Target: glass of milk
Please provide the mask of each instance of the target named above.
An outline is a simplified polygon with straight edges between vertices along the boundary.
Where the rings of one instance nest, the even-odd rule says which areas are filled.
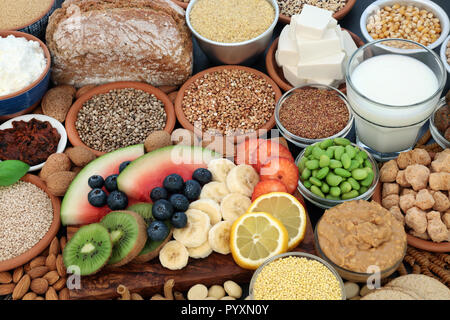
[[[384,39],[369,43],[359,48],[351,57],[346,69],[347,97],[355,117],[356,135],[356,143],[370,152],[378,160],[383,161],[396,158],[400,152],[409,150],[414,146],[421,128],[431,115],[437,106],[446,82],[447,73],[439,57],[432,51],[426,47],[412,41],[400,39]],[[398,49],[403,44],[415,45],[416,49]]]

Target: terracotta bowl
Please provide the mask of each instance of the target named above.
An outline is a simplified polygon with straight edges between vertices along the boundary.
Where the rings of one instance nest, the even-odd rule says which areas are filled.
[[[346,5],[340,10],[333,14],[333,16],[336,20],[340,20],[348,14],[353,7],[356,2],[356,0],[348,0]],[[291,18],[285,15],[280,14],[279,17],[279,21],[285,24],[289,24],[291,19]],[[186,9],[189,3],[190,2],[184,2],[176,0],[171,0],[175,3],[181,7],[185,9]]]
[[[275,58],[275,53],[277,49],[278,45],[279,37],[272,42],[267,53],[266,58],[266,68],[269,75],[278,85],[283,91],[288,91],[294,87],[284,78],[283,71],[277,64]],[[350,31],[342,28],[342,30],[348,31],[358,48],[364,45],[364,42],[357,35]],[[339,87],[339,91],[340,90],[345,92],[345,83]]]
[[[65,125],[69,141],[71,142],[73,146],[82,146],[91,150],[95,155],[100,156],[105,154],[106,152],[95,150],[89,147],[81,140],[75,125],[77,118],[79,112],[83,106],[83,104],[94,96],[99,94],[106,93],[112,90],[117,89],[133,88],[135,89],[144,91],[150,94],[154,94],[159,100],[163,102],[167,118],[164,130],[170,133],[173,131],[176,119],[173,104],[165,93],[159,89],[145,83],[135,82],[116,82],[98,86],[88,91],[76,100],[66,116]]]
[[[340,20],[346,16],[351,10],[355,4],[356,2],[356,0],[348,0],[345,6],[340,10],[334,13],[333,16],[336,20]],[[291,17],[284,15],[280,14],[279,21],[286,24],[289,24],[291,20]]]
[[[32,183],[41,189],[44,190],[51,200],[52,204],[53,212],[53,220],[47,233],[36,245],[26,252],[12,259],[4,261],[0,261],[0,272],[5,271],[11,270],[15,268],[23,265],[27,263],[34,258],[40,254],[49,246],[51,242],[58,232],[60,227],[60,199],[49,192],[47,188],[45,183],[36,175],[27,174],[20,180],[27,182]]]
[[[257,70],[248,67],[236,65],[225,65],[207,69],[195,75],[185,82],[178,92],[175,101],[175,112],[178,120],[182,126],[184,128],[193,132],[198,136],[201,134],[198,130],[194,130],[193,124],[189,122],[184,113],[182,106],[182,101],[186,90],[198,79],[202,77],[206,74],[227,69],[237,69],[247,71],[265,79],[269,83],[271,84],[275,93],[275,103],[281,98],[282,94],[276,83],[269,77],[265,74]],[[258,137],[262,135],[275,126],[275,115],[273,114],[271,118],[261,127],[256,130]],[[245,138],[250,136],[254,137],[255,133],[250,133],[241,135],[232,136],[222,140],[227,140],[236,144],[242,142]]]
[[[436,243],[432,241],[429,241],[421,239],[407,233],[407,241],[410,246],[427,251],[431,252],[446,253],[450,252],[450,242],[446,242]],[[382,184],[383,183],[379,182],[371,199],[381,204],[381,194]]]

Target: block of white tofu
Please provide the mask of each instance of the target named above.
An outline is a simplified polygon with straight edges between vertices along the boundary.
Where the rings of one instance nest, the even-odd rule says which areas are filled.
[[[337,25],[337,20],[333,18],[331,18],[329,24],[328,23],[327,28],[331,29],[336,27]]]
[[[280,66],[285,65],[294,66],[298,64],[299,60],[296,42],[291,38],[290,33],[290,26],[286,25],[281,32],[279,39],[277,51],[277,62]]]
[[[320,40],[314,40],[297,37],[297,45],[299,58],[299,62],[306,63],[313,60],[332,55],[339,53],[343,51],[341,39],[337,34],[335,28],[327,28],[323,36]]]
[[[295,34],[303,38],[316,39],[321,39],[330,22],[332,18],[332,12],[327,10],[322,9],[314,6],[308,5],[304,5],[302,11],[299,15],[295,15],[291,17],[291,26],[294,26],[295,30]]]
[[[304,79],[299,78],[297,75],[297,67],[295,66],[283,66],[283,74],[285,78],[292,86],[296,87],[301,85],[306,84],[306,80]]]
[[[325,85],[332,86],[335,81],[334,79],[308,79],[306,80],[307,84],[320,84]]]
[[[347,57],[351,57],[353,54],[357,49],[357,47],[353,39],[349,33],[346,31],[344,29],[341,33],[342,45]]]
[[[346,55],[344,51],[333,55],[310,61],[306,63],[299,62],[297,66],[297,75],[299,78],[310,79],[334,79],[339,80],[343,78],[343,62]]]

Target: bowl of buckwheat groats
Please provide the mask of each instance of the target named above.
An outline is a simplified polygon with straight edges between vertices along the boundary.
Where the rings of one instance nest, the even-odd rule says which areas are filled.
[[[342,279],[333,267],[321,258],[307,253],[299,252],[288,252],[273,257],[264,262],[255,272],[252,277],[249,290],[251,299],[256,300],[346,300],[344,285]]]
[[[201,135],[203,139],[209,136],[218,136],[232,142],[239,143],[248,136],[259,135],[274,127],[275,123],[274,111],[277,102],[281,95],[281,91],[273,80],[261,72],[254,69],[242,66],[219,66],[202,71],[191,78],[179,89],[175,102],[175,111],[179,122],[184,128],[194,132],[197,136]]]
[[[170,134],[173,130],[175,125],[175,114],[173,104],[164,92],[148,84],[135,82],[117,82],[99,86],[79,98],[72,106],[66,118],[65,125],[69,140],[73,146],[85,146],[99,156],[122,147],[143,143],[152,132],[163,130]]]

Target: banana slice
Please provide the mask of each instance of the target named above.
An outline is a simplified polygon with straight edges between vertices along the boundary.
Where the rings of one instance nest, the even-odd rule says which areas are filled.
[[[220,208],[223,219],[232,223],[233,222],[248,210],[252,203],[250,198],[239,193],[231,193],[225,196],[220,205]]]
[[[209,215],[199,210],[193,209],[189,209],[186,211],[187,219],[187,223],[186,227],[182,228],[174,229],[173,233],[173,237],[180,242],[187,248],[197,247],[203,244],[208,238],[208,232],[211,228]]]
[[[214,225],[222,220],[222,216],[221,211],[219,204],[215,201],[211,199],[200,199],[193,202],[189,205],[189,209],[194,209],[199,210],[205,213],[210,217],[210,221],[211,225]]]
[[[231,169],[227,177],[226,182],[228,188],[230,192],[239,193],[249,197],[252,195],[254,188],[259,181],[259,176],[255,169],[251,165],[241,164]]]
[[[202,259],[208,257],[213,251],[210,245],[208,240],[201,245],[201,246],[193,248],[187,248],[190,257],[196,259]]]
[[[213,181],[224,182],[226,182],[226,178],[230,170],[237,166],[231,161],[227,159],[223,158],[219,159],[215,159],[211,161],[208,165],[208,170],[212,173]]]
[[[179,270],[185,267],[188,263],[189,253],[187,249],[180,241],[172,240],[167,243],[161,250],[159,254],[159,259],[162,266],[168,269],[173,270]]]
[[[222,182],[213,181],[203,186],[200,196],[200,199],[211,199],[217,202],[218,203],[220,203],[225,196],[230,193],[228,189],[226,184]]]
[[[230,246],[230,235],[232,223],[228,221],[221,221],[215,225],[209,230],[208,239],[210,245],[213,250],[214,251],[225,255],[231,253]]]

